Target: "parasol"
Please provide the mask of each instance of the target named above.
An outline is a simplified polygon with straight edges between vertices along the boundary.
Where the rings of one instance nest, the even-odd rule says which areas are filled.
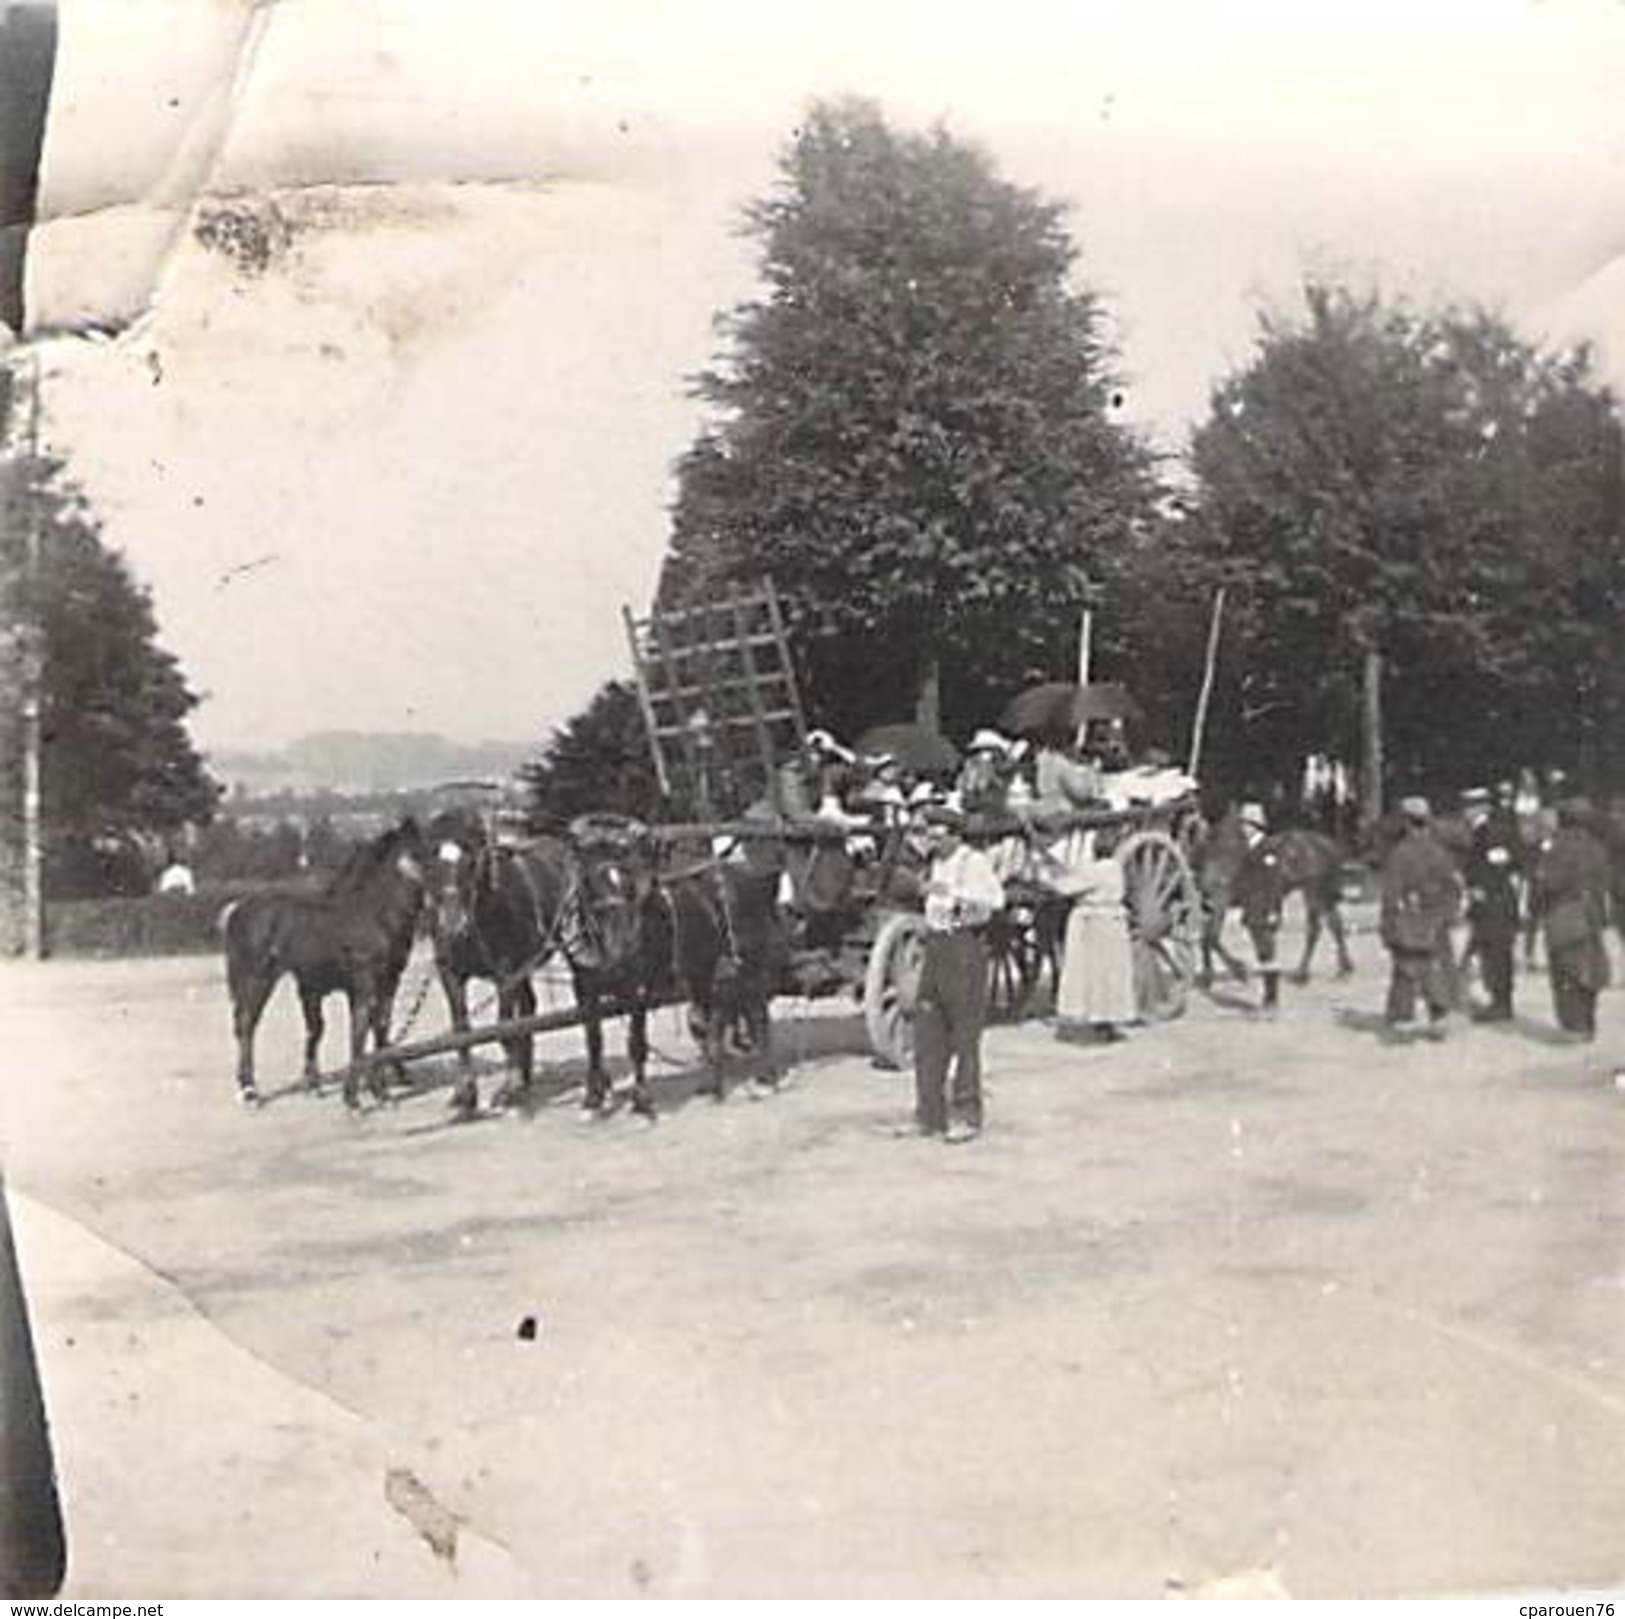
[[[1000,729],[1017,736],[1036,737],[1072,734],[1091,721],[1134,720],[1142,716],[1139,706],[1122,683],[1103,682],[1084,685],[1068,682],[1049,682],[1022,691],[1007,705],[1000,718]]]

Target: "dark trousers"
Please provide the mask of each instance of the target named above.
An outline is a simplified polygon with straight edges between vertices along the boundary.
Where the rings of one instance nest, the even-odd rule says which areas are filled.
[[[1598,999],[1597,976],[1591,969],[1588,951],[1552,951],[1548,947],[1548,967],[1556,1019],[1560,1029],[1589,1039],[1596,1033],[1596,1012]]]
[[[1495,1012],[1510,1014],[1513,1006],[1515,923],[1492,925],[1475,924],[1469,948],[1478,961],[1480,973],[1490,1009]]]
[[[1436,1021],[1448,1014],[1455,1005],[1455,978],[1447,941],[1441,947],[1428,951],[1391,949],[1392,971],[1386,1006],[1386,1018],[1389,1023],[1405,1023],[1413,1018],[1418,997],[1426,1004],[1430,1018]]]
[[[920,1130],[933,1134],[945,1131],[950,1112],[974,1128],[981,1128],[983,1112],[980,1060],[980,1043],[986,1015],[988,965],[985,943],[977,932],[927,933],[915,1015],[916,1119]],[[951,1096],[947,1080],[952,1067]]]

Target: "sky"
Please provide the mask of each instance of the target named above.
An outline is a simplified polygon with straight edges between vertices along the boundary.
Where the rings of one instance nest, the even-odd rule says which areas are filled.
[[[61,0],[62,41],[29,278],[32,316],[49,327],[129,322],[112,340],[52,339],[42,349],[46,431],[154,599],[163,638],[205,698],[191,725],[204,748],[271,748],[314,729],[429,730],[464,739],[539,740],[628,663],[619,610],[646,606],[667,539],[672,467],[701,422],[686,382],[718,351],[715,317],[757,289],[741,210],[772,183],[776,156],[812,97],[865,93],[903,127],[938,122],[989,151],[1006,177],[1067,204],[1083,281],[1103,293],[1122,358],[1125,420],[1176,451],[1219,377],[1248,359],[1260,306],[1287,307],[1306,273],[1335,273],[1409,298],[1484,301],[1540,341],[1598,343],[1609,378],[1625,387],[1625,11],[1622,0],[1078,0],[948,4],[943,0],[460,0]],[[273,226],[268,261],[249,268],[202,242],[197,227],[226,206]]]

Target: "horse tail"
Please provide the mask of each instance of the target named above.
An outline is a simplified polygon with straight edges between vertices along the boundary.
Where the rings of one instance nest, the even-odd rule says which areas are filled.
[[[229,937],[232,920],[242,902],[241,896],[227,903],[219,912],[215,924],[217,932],[223,937]]]

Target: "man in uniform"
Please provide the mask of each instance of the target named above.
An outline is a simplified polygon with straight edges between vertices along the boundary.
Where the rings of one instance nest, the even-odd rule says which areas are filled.
[[[985,929],[1005,901],[1004,888],[986,854],[964,841],[964,813],[948,804],[932,804],[922,812],[922,833],[931,863],[925,884],[924,916],[926,931],[915,1018],[916,1129],[923,1135],[966,1142],[980,1133],[983,1121],[980,1046],[986,1013],[988,969]]]
[[[1428,1008],[1430,1037],[1444,1038],[1455,1002],[1455,976],[1449,932],[1459,910],[1462,884],[1456,865],[1431,828],[1431,809],[1425,797],[1408,797],[1399,804],[1404,831],[1385,859],[1381,875],[1380,935],[1391,956],[1392,971],[1385,1018],[1394,1027],[1411,1022],[1419,993]]]
[[[1513,813],[1492,802],[1490,791],[1479,788],[1462,794],[1462,810],[1471,834],[1464,871],[1467,888],[1467,918],[1470,929],[1466,958],[1477,960],[1488,1004],[1474,1012],[1475,1019],[1484,1022],[1509,1022],[1513,1016],[1514,955],[1519,926],[1519,881],[1523,866],[1522,839]]]

